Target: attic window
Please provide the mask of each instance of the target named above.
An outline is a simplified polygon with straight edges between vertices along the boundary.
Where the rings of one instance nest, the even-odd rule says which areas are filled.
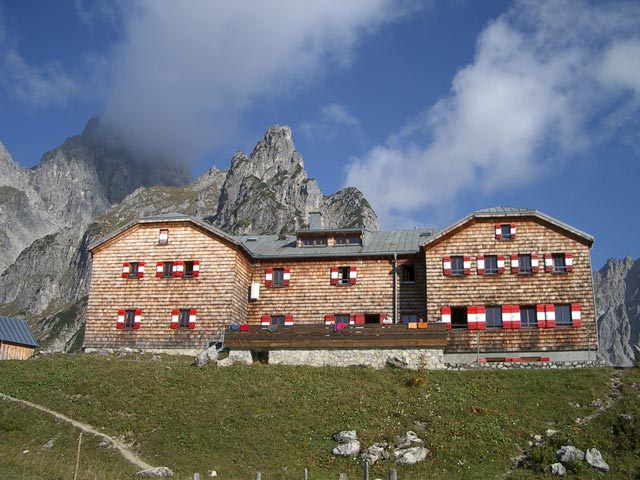
[[[338,245],[361,245],[362,241],[360,237],[358,236],[350,236],[348,237],[336,237],[335,240],[335,244]]]
[[[159,240],[158,244],[161,245],[167,245],[168,243],[168,234],[169,230],[167,229],[160,229],[159,234]]]
[[[258,239],[254,237],[250,237],[245,240],[247,242],[256,242],[257,240]]]
[[[318,237],[316,238],[303,238],[302,241],[302,245],[306,247],[326,246],[327,244],[327,238],[325,237]]]

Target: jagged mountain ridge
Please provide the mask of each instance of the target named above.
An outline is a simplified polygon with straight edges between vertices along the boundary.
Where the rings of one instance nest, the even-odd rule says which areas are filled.
[[[620,260],[611,258],[600,270],[594,273],[594,288],[600,352],[603,359],[614,365],[625,366],[633,366],[637,355],[636,347],[640,345],[640,259],[634,261],[630,256]]]
[[[329,196],[323,195],[315,181],[308,178],[301,155],[295,150],[289,127],[276,125],[270,128],[249,156],[241,152],[235,154],[228,170],[221,171],[214,167],[191,183],[174,186],[185,179],[174,169],[164,171],[172,180],[153,174],[148,177],[158,179],[158,185],[147,187],[149,179],[132,181],[128,177],[144,177],[144,172],[157,166],[145,160],[137,161],[111,140],[99,140],[99,129],[92,119],[81,136],[70,138],[61,146],[44,155],[42,163],[34,171],[44,167],[43,184],[36,190],[25,192],[8,185],[7,192],[18,197],[33,197],[35,207],[48,205],[49,228],[40,231],[30,230],[31,240],[26,248],[14,247],[19,253],[15,262],[0,275],[0,313],[25,315],[31,319],[40,340],[58,349],[66,349],[77,343],[83,327],[84,303],[88,289],[91,261],[87,245],[112,230],[142,216],[173,212],[180,212],[204,219],[232,234],[290,232],[305,226],[310,212],[321,211],[326,227],[361,227],[377,230],[377,217],[358,189],[348,188]],[[12,175],[11,183],[16,184],[30,174],[9,159],[1,167]],[[0,221],[6,205],[2,203],[5,187],[0,187]],[[22,212],[28,221],[34,206],[30,204]],[[129,194],[119,202],[111,205],[112,200],[120,198],[127,190]],[[20,222],[20,214],[11,221]]]

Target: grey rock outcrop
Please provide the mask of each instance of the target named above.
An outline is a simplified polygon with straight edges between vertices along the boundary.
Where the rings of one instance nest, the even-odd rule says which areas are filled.
[[[137,476],[144,477],[161,478],[170,477],[174,476],[174,472],[167,467],[155,467],[153,468],[147,469],[137,472]]]
[[[373,465],[382,459],[385,460],[391,456],[387,450],[389,446],[386,442],[381,442],[379,443],[375,443],[366,449],[366,451],[361,454],[363,460],[371,465]]]
[[[640,260],[634,261],[630,256],[622,260],[609,259],[604,267],[594,274],[594,285],[600,354],[605,361],[618,366],[633,366],[635,359],[635,346],[640,345]]]
[[[342,431],[335,434],[334,439],[340,444],[332,450],[333,455],[339,456],[352,457],[358,456],[360,454],[361,446],[357,436],[356,431]]]
[[[558,476],[566,476],[567,472],[566,473],[566,469],[562,463],[558,462],[556,462],[550,466],[552,474]]]
[[[587,450],[585,457],[586,462],[593,468],[599,471],[608,472],[610,468],[608,464],[604,460],[599,450],[593,448]]]
[[[576,461],[583,461],[585,457],[584,452],[575,447],[570,445],[567,445],[562,447],[557,451],[556,455],[558,460],[564,464],[569,462]]]
[[[412,465],[425,460],[428,454],[428,449],[421,447],[411,447],[413,448],[400,449],[396,449],[394,452],[395,459],[397,464]]]

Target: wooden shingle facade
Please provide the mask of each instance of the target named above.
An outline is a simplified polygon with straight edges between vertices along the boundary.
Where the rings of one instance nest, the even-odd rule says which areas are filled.
[[[476,212],[447,229],[374,232],[355,229],[310,229],[288,235],[230,236],[208,224],[184,215],[151,216],[126,226],[91,246],[93,262],[84,345],[85,350],[128,347],[160,351],[198,350],[205,347],[226,331],[227,344],[239,348],[279,346],[320,348],[344,345],[353,348],[384,348],[386,337],[394,348],[425,346],[443,348],[446,362],[461,363],[496,358],[571,361],[589,359],[596,346],[590,255],[593,238],[536,211],[504,208]],[[351,340],[330,333],[343,331]],[[276,324],[281,333],[273,335]]]

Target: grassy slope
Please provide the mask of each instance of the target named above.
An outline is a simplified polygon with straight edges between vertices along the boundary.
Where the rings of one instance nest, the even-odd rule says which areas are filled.
[[[639,444],[640,390],[628,386],[633,382],[640,383],[640,371],[634,368],[623,372],[625,397],[617,406],[585,427],[576,425],[575,418],[584,418],[598,409],[589,405],[594,399],[605,399],[613,370],[420,372],[358,368],[335,369],[254,365],[223,369],[190,367],[190,359],[142,356],[59,355],[26,362],[0,362],[0,392],[42,404],[135,444],[135,449],[147,463],[171,467],[179,478],[191,478],[195,471],[217,470],[220,478],[251,478],[260,470],[265,480],[299,478],[303,469],[308,467],[312,479],[337,478],[339,472],[346,472],[350,478],[362,478],[360,462],[331,456],[333,446],[332,434],[343,429],[356,429],[365,447],[376,441],[392,441],[396,435],[415,429],[414,420],[427,422],[426,429],[417,431],[431,449],[430,460],[414,467],[399,467],[399,478],[494,478],[509,470],[511,457],[518,455],[533,433],[543,433],[548,427],[560,430],[552,444],[535,452],[534,457],[549,465],[558,444],[568,439],[580,448],[598,447],[613,469],[608,478],[636,478],[640,470]],[[0,472],[9,472],[3,478],[69,478],[73,469],[77,432],[45,416],[1,401],[0,420]],[[136,469],[85,435],[81,478],[130,478]],[[601,478],[601,474],[576,465],[573,478]],[[388,462],[371,468],[372,476],[384,477],[393,464]],[[510,478],[545,478],[531,470],[518,470]],[[634,413],[636,422],[619,425],[618,413]],[[41,448],[50,438],[56,438],[53,449]]]

